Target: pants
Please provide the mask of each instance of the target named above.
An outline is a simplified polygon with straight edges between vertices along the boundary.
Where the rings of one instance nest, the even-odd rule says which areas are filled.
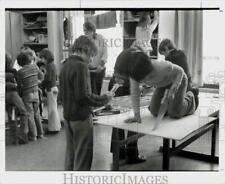
[[[171,99],[169,102],[168,110],[167,114],[172,118],[180,118],[187,115],[193,114],[195,110],[195,102],[193,93],[189,91],[188,93],[187,91],[187,87],[188,81],[186,76],[184,75],[182,82],[179,88],[174,97],[174,99]],[[165,90],[169,88],[171,86],[167,86],[167,87],[160,88],[156,88],[156,89],[152,97],[149,108],[150,112],[154,115],[152,116],[157,116],[161,103],[161,99],[163,98]]]
[[[17,91],[12,91],[10,92],[6,92],[5,94],[6,108],[8,112],[8,110],[9,106],[15,106],[17,111],[18,111],[19,117],[20,115],[21,125],[21,130],[23,134],[27,134],[29,130],[28,127],[28,114],[25,106],[23,101],[19,95]],[[10,115],[10,113],[7,114]]]
[[[71,170],[78,171],[87,171],[91,170],[91,167],[93,155],[93,122],[91,114],[88,118],[82,121],[66,121],[65,125],[66,135],[67,144],[66,147],[65,168],[66,171],[73,171]]]
[[[90,72],[91,84],[92,92],[96,94],[100,95],[102,85],[103,79],[105,75],[105,68],[99,73]]]
[[[125,145],[120,147],[119,153],[120,157],[126,157],[126,159],[131,160],[137,158],[139,154],[138,150],[138,146],[137,144],[138,140],[136,140],[134,141],[129,143]],[[111,150],[109,150],[113,153],[115,148],[113,142],[113,141],[115,138],[115,130],[114,127],[112,131],[111,144]],[[125,131],[121,129],[119,129],[119,140],[124,140],[125,138],[125,133],[124,133]],[[128,135],[127,136],[129,137],[134,135],[137,133],[130,131],[128,131]]]
[[[48,131],[58,131],[62,128],[61,127],[60,119],[57,107],[57,100],[58,92],[58,88],[56,86],[52,88],[51,87],[51,91],[47,92],[47,96],[48,112]]]
[[[44,135],[43,127],[41,121],[41,119],[39,111],[39,100],[38,91],[34,92],[31,92],[23,96],[23,100],[28,113],[28,123],[31,136],[33,138],[37,136],[41,136]]]

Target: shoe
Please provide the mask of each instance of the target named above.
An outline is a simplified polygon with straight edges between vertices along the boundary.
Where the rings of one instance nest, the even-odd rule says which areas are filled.
[[[37,137],[29,137],[29,140],[34,141],[38,140],[37,139]]]
[[[18,143],[21,144],[27,144],[28,143],[28,139],[27,136],[23,135],[25,136],[18,136]]]
[[[134,158],[130,158],[126,159],[126,164],[136,164],[141,163],[146,161],[146,158],[143,156],[139,155],[138,157]]]
[[[199,93],[199,89],[197,88],[193,88],[195,87],[192,88],[188,91],[191,91],[193,93],[195,101],[195,110],[196,110],[199,104],[199,96],[198,98]]]
[[[39,135],[38,138],[41,139],[46,139],[48,138],[43,135]]]

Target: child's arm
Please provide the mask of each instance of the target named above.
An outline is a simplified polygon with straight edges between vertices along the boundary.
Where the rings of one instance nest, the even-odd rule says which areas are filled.
[[[130,78],[130,88],[131,96],[132,106],[134,113],[134,118],[127,119],[125,122],[129,123],[136,122],[141,123],[140,110],[140,92],[139,83],[136,81]]]
[[[92,93],[88,90],[89,88],[89,82],[90,82],[88,77],[88,68],[84,66],[80,66],[78,70],[77,68],[77,73],[76,77],[72,79],[73,81],[74,89],[76,94],[76,98],[75,100],[82,105],[86,105],[85,104],[92,106],[102,106],[108,103],[110,99],[109,98],[107,95],[101,95],[103,96],[96,95]]]
[[[152,31],[153,32],[156,28],[158,24],[159,18],[158,12],[156,11],[154,11],[154,18],[152,24],[151,22],[150,28]]]

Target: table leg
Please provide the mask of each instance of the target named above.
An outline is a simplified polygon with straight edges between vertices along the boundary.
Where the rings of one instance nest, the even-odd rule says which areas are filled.
[[[169,169],[170,150],[169,145],[170,147],[170,140],[171,139],[163,138],[163,165],[162,167],[163,171],[168,171]]]
[[[215,123],[212,130],[211,145],[211,157],[215,157],[216,142],[216,125]]]
[[[115,128],[115,137],[114,141],[113,145],[114,143],[113,158],[113,170],[116,171],[114,170],[119,170],[119,147],[120,149],[119,140],[119,129],[117,128]]]

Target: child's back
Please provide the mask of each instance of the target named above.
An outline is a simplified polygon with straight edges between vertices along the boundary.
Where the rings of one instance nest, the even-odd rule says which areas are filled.
[[[27,64],[29,65],[24,65],[18,72],[18,74],[20,82],[22,94],[25,95],[31,92],[35,92],[38,91],[38,86],[40,75],[41,75],[39,70],[37,66],[33,64]]]

